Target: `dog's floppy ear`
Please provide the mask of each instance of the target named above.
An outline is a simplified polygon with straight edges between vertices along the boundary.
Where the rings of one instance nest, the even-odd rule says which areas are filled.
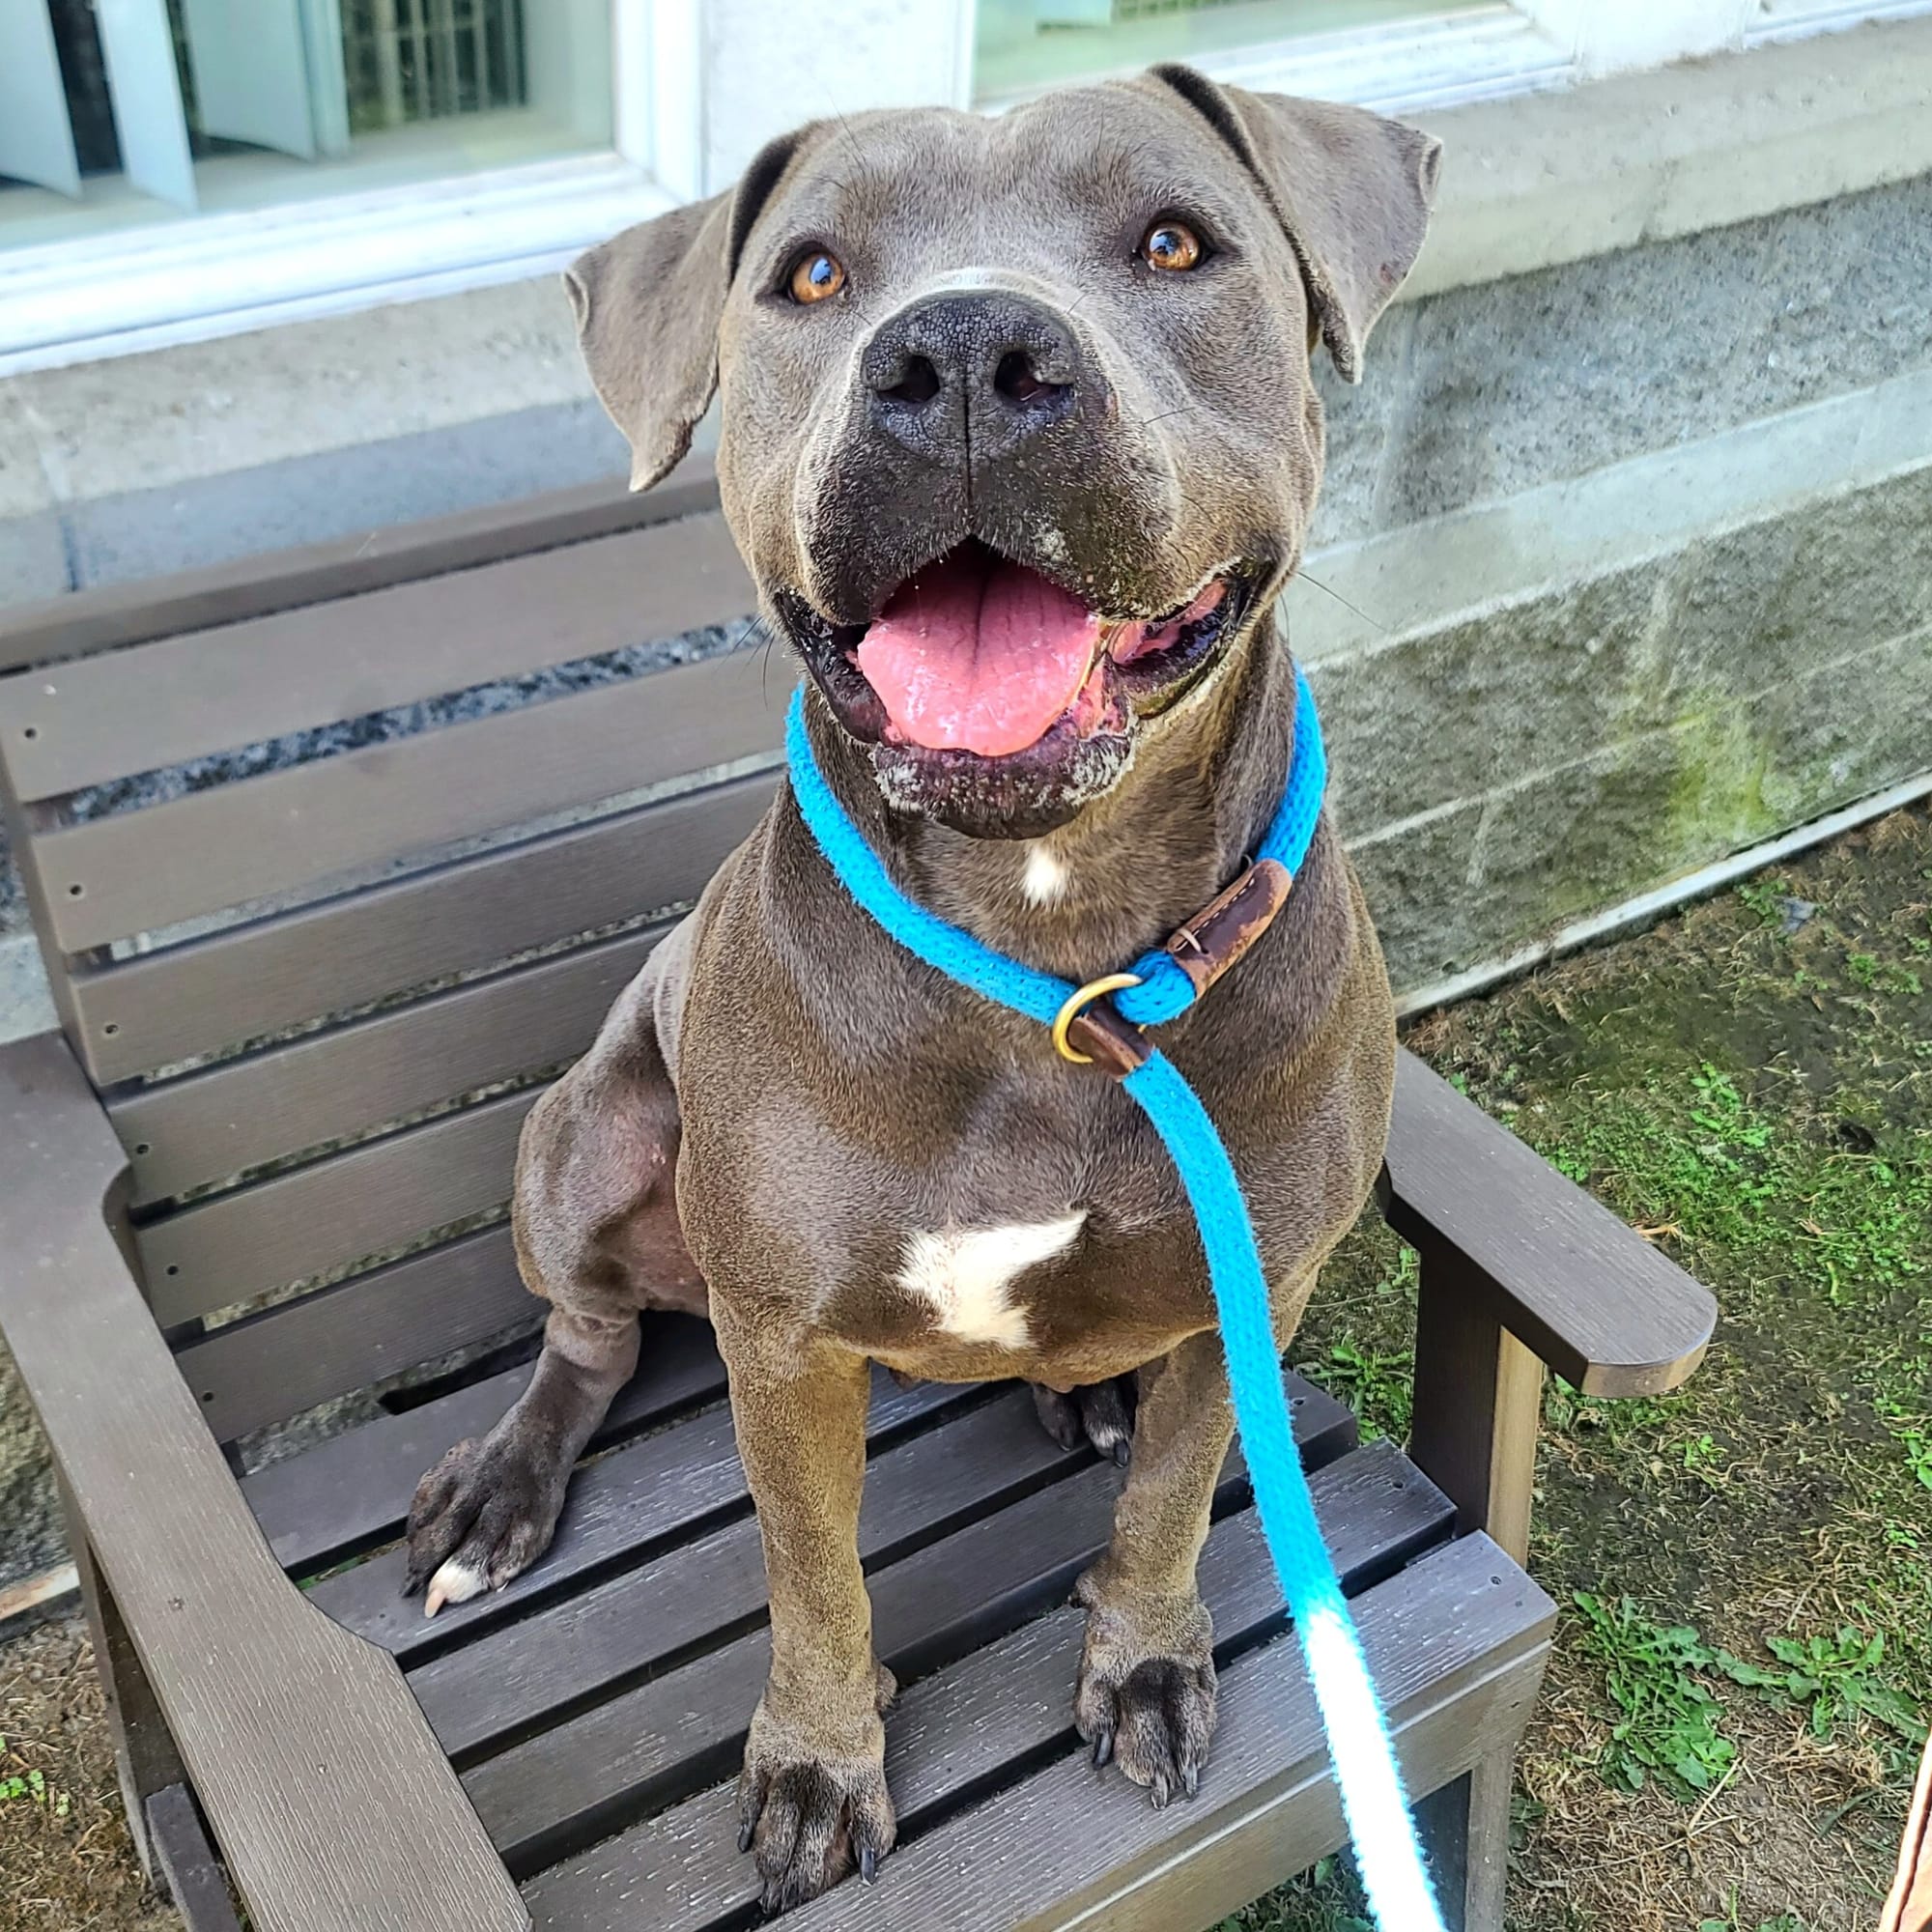
[[[1440,143],[1418,130],[1353,106],[1258,93],[1217,83],[1186,66],[1169,64],[1154,68],[1153,75],[1197,109],[1252,172],[1278,215],[1301,269],[1320,331],[1342,377],[1359,382],[1362,349],[1370,330],[1410,269],[1422,245],[1439,171]]]
[[[812,130],[810,127],[772,140],[759,152],[735,188],[632,227],[581,255],[563,275],[577,322],[581,348],[597,395],[633,448],[632,490],[644,490],[658,481],[681,460],[717,385],[717,327],[748,237],[776,185]]]

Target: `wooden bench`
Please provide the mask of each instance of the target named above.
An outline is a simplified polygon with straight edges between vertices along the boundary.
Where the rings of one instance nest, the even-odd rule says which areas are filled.
[[[735,1853],[729,1781],[765,1664],[762,1564],[708,1329],[679,1317],[648,1321],[641,1368],[593,1444],[552,1552],[507,1590],[427,1621],[400,1593],[399,1529],[416,1476],[454,1439],[488,1428],[526,1376],[538,1310],[518,1283],[502,1215],[518,1125],[544,1081],[584,1046],[612,997],[771,796],[789,664],[758,647],[554,692],[505,710],[417,713],[412,733],[358,731],[277,770],[195,761],[743,617],[753,601],[703,470],[696,467],[648,498],[604,488],[43,607],[0,628],[0,776],[62,1029],[0,1052],[0,1321],[53,1446],[113,1717],[130,1825],[196,1932],[236,1926],[230,1885],[259,1932],[467,1932],[526,1923],[580,1932],[727,1932],[755,1918],[752,1864]],[[1106,1539],[1118,1472],[1047,1440],[1022,1389],[879,1384],[862,1533],[882,1653],[908,1687],[888,1727],[902,1842],[871,1893],[843,1889],[797,1916],[804,1928],[1202,1927],[1338,1846],[1344,1834],[1312,1703],[1236,1463],[1202,1567],[1223,1659],[1222,1726],[1199,1799],[1161,1810],[1086,1763],[1069,1725],[1080,1626],[1067,1587]],[[1511,1752],[1539,1688],[1554,1609],[1522,1572],[1543,1363],[1599,1395],[1655,1394],[1690,1373],[1714,1321],[1707,1293],[1419,1064],[1404,1059],[1384,1208],[1423,1259],[1412,1443],[1363,1442],[1336,1401],[1296,1380],[1296,1427],[1458,1924],[1499,1926]],[[192,776],[154,802],[124,804],[128,777],[185,765]],[[313,1410],[264,1458],[238,1445]]]

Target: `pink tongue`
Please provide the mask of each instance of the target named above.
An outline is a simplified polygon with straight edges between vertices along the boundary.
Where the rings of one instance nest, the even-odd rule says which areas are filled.
[[[1004,755],[1032,746],[1075,700],[1094,658],[1099,620],[1074,598],[1020,565],[970,555],[926,565],[895,594],[858,646],[858,664],[903,738],[931,749],[962,749],[988,756]]]

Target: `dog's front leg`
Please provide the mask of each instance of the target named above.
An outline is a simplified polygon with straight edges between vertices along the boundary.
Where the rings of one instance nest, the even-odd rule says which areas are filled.
[[[552,1542],[575,1463],[639,1362],[639,1327],[636,1312],[587,1313],[557,1305],[548,1315],[543,1350],[526,1389],[486,1437],[458,1442],[420,1481],[409,1513],[406,1595],[427,1587],[425,1614],[503,1586],[536,1560]]]
[[[1217,1718],[1212,1619],[1198,1591],[1195,1566],[1208,1534],[1213,1495],[1232,1437],[1233,1421],[1218,1331],[1208,1330],[1189,1340],[1143,1372],[1128,1479],[1117,1507],[1114,1535],[1108,1552],[1079,1579],[1078,1594],[1089,1612],[1075,1702],[1075,1724],[1100,1765],[1113,1758],[1131,1780],[1150,1788],[1157,1807],[1180,1790],[1194,1794]]]
[[[815,1898],[857,1865],[868,1880],[895,1838],[895,1817],[885,1780],[883,1714],[895,1683],[873,1655],[870,1608],[856,1547],[870,1372],[866,1358],[819,1340],[773,1337],[769,1323],[738,1323],[721,1316],[718,1334],[729,1372],[735,1431],[763,1539],[770,1598],[771,1662],[766,1690],[753,1717],[740,1788],[740,1846],[754,1853],[768,1914]]]

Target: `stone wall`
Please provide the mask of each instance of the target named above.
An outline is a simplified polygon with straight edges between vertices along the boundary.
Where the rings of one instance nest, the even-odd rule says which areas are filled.
[[[1822,814],[1932,772],[1932,177],[1401,304],[1378,329],[1358,390],[1323,379],[1330,409],[1330,470],[1306,577],[1289,598],[1289,630],[1321,696],[1336,767],[1335,806],[1367,882],[1399,984],[1417,999]],[[608,473],[618,462],[616,440],[585,397],[554,290],[493,291],[494,334],[459,298],[386,312],[412,360],[369,376],[398,388],[395,435],[322,453],[289,450],[240,470],[210,450],[164,490],[140,488],[138,462],[87,448],[72,395],[92,393],[92,421],[110,423],[109,370],[121,400],[164,392],[188,425],[132,424],[152,443],[193,435],[197,395],[218,418],[223,362],[277,353],[269,336],[108,365],[78,391],[38,377],[0,386],[0,601],[118,579]],[[0,1581],[50,1560],[58,1546],[33,1433],[0,1365]],[[50,1023],[13,878],[0,862],[0,1037]],[[423,345],[463,330],[504,371],[503,413],[460,423]],[[28,463],[43,476],[80,461],[117,463],[125,490],[6,521]],[[381,353],[382,316],[353,319],[365,363]],[[327,409],[305,382],[291,411]]]

